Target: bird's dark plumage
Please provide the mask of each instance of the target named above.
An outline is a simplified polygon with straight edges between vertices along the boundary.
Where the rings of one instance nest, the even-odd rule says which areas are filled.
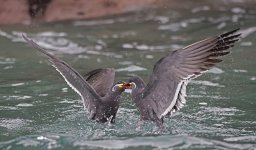
[[[143,120],[150,120],[155,121],[157,125],[161,126],[163,122],[163,117],[176,111],[182,108],[186,102],[186,86],[189,80],[199,76],[204,72],[208,70],[216,64],[222,61],[220,57],[226,55],[230,53],[229,48],[233,47],[234,43],[238,41],[241,34],[235,33],[240,29],[238,29],[216,36],[210,37],[180,49],[171,52],[166,56],[160,59],[154,66],[153,71],[150,77],[148,84],[146,86],[142,79],[138,77],[133,77],[128,80],[129,83],[134,83],[135,85],[132,89],[132,94],[134,101],[140,112],[141,118]]]
[[[76,92],[80,95],[83,101],[84,109],[90,113],[90,118],[96,120],[100,122],[107,122],[111,117],[111,123],[114,123],[115,118],[119,105],[120,99],[120,95],[125,89],[125,87],[122,87],[122,83],[113,84],[115,75],[115,71],[111,68],[101,69],[97,69],[92,71],[85,75],[85,78],[81,75],[74,69],[65,62],[47,52],[46,50],[24,35],[23,34],[23,38],[24,38],[28,44],[35,48],[47,56],[49,61],[51,62],[53,67],[60,73],[70,87]]]
[[[101,97],[104,97],[111,89],[111,88],[113,85],[115,77],[115,70],[111,68],[106,68],[102,69],[96,69],[89,72],[85,75],[84,76],[84,77],[86,80],[94,89]]]

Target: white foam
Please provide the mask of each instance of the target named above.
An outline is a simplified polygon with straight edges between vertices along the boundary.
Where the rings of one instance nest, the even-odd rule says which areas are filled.
[[[20,86],[26,84],[24,83],[13,83],[15,84],[11,84],[11,86]]]
[[[116,69],[117,72],[121,72],[125,71],[129,72],[142,71],[146,70],[148,69],[138,66],[134,65],[130,65],[130,66],[123,68]]]
[[[206,106],[208,104],[205,102],[200,102],[199,105]]]
[[[224,70],[221,69],[216,67],[215,67],[211,68],[211,69],[207,71],[207,73],[220,74],[224,73]]]
[[[256,79],[256,77],[254,76],[250,78],[250,80],[255,81]]]
[[[22,107],[29,107],[33,106],[33,104],[27,103],[21,103],[15,106]]]
[[[58,37],[63,37],[67,35],[66,33],[62,32],[46,31],[48,32],[43,32],[36,34],[39,36],[45,36]]]
[[[62,92],[64,93],[68,92],[68,88],[62,88]]]
[[[240,30],[240,33],[242,33],[241,37],[244,38],[254,33],[255,31],[256,33],[256,27],[249,27],[249,28],[242,30]]]
[[[89,26],[102,25],[113,24],[115,21],[111,19],[106,19],[104,20],[99,20],[85,21],[76,21],[72,24],[75,26]]]
[[[3,65],[8,64],[14,64],[16,60],[15,58],[10,58],[0,57],[0,65],[3,64]]]
[[[243,46],[252,46],[254,44],[250,41],[246,42],[241,42],[240,45]]]
[[[210,9],[210,7],[208,6],[202,6],[194,8],[190,11],[193,13],[196,13],[202,11],[209,11]]]
[[[243,9],[239,7],[234,7],[234,9],[233,7],[231,11],[234,13],[243,13],[247,12]]]
[[[233,71],[237,73],[247,73],[248,71],[247,70],[239,69],[234,69]]]
[[[240,136],[238,137],[234,137],[226,138],[223,140],[230,142],[255,142],[256,140],[256,136]]]
[[[226,87],[223,85],[218,84],[220,83],[214,83],[209,81],[197,80],[192,80],[191,82],[192,84],[203,85],[208,86],[221,87]]]

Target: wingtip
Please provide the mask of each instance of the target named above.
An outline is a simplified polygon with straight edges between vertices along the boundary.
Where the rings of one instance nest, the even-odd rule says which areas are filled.
[[[28,37],[23,33],[21,34],[24,40],[27,41],[28,41]]]
[[[226,32],[220,35],[220,37],[226,37],[230,35],[232,35],[238,31],[240,30],[240,28],[236,28],[236,29]],[[240,32],[239,34],[241,34]]]
[[[235,33],[241,29],[239,28],[237,28],[231,31],[230,32],[231,34]]]
[[[33,40],[27,37],[26,34],[22,33],[22,35],[23,39],[29,44],[32,40],[33,43]]]
[[[236,32],[240,30],[240,27],[235,29],[232,31]]]

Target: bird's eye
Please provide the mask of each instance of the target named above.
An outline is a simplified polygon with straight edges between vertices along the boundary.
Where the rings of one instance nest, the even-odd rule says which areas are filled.
[[[111,90],[112,90],[112,92],[116,91],[117,89],[116,90],[117,86],[118,85],[114,85]]]
[[[120,81],[116,82],[116,84],[120,84],[125,83],[123,81]]]
[[[112,88],[112,90],[113,92],[117,90],[118,89],[122,89],[123,88],[123,84],[126,82],[120,81],[116,82],[116,83]]]
[[[134,89],[136,88],[136,84],[133,82],[129,83],[131,84],[133,90]]]

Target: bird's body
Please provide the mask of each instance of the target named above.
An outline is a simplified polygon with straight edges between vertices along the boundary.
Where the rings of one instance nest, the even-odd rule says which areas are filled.
[[[125,89],[121,89],[113,91],[112,90],[110,85],[113,85],[114,81],[115,74],[115,70],[111,68],[106,68],[102,69],[96,69],[86,74],[84,77],[86,80],[93,88],[96,92],[100,96],[97,101],[96,108],[97,108],[95,113],[90,114],[90,118],[97,121],[102,123],[107,122],[111,118],[110,122],[113,123],[115,122],[115,119],[117,111],[118,110],[121,98],[121,94],[124,90]]]
[[[146,86],[146,85],[142,78],[138,77],[139,76],[135,76],[131,78],[130,77],[129,82],[135,83],[136,87],[136,88],[132,90],[132,97],[135,104],[140,114],[140,120],[146,120],[155,122],[157,125],[158,126],[162,126],[163,122],[163,118],[158,118],[156,113],[154,111],[151,105],[147,103],[146,103],[142,100],[144,97],[144,90]]]
[[[99,103],[97,103],[95,107],[96,107],[96,112],[92,114],[91,115],[91,119],[95,120],[99,122],[106,122],[110,119],[111,119],[110,121],[111,123],[115,123],[115,120],[116,114],[118,110],[121,99],[121,93],[125,90],[120,90],[118,91],[112,92],[108,92],[103,98],[102,96],[99,100],[98,99]]]
[[[149,79],[148,85],[147,83],[146,85],[142,78],[136,76],[129,79],[128,82],[134,86],[131,86],[133,99],[140,113],[141,120],[150,120],[156,122],[157,126],[162,126],[164,117],[172,115],[176,111],[180,109],[185,105],[186,101],[186,86],[190,80],[199,76],[208,70],[216,64],[216,63],[221,62],[220,56],[223,56],[229,53],[228,49],[234,46],[234,43],[238,41],[240,34],[234,34],[239,30],[238,29],[216,36],[210,37],[185,47],[181,49],[170,52],[168,55],[160,59],[154,66],[153,71]]]
[[[23,37],[29,45],[35,48],[48,57],[48,59],[52,64],[52,65],[62,76],[67,83],[74,91],[80,95],[83,101],[84,109],[90,114],[90,118],[97,121],[103,123],[109,121],[114,124],[117,111],[119,107],[121,93],[125,90],[125,84],[120,82],[114,84],[115,73],[114,69],[109,68],[101,69],[97,69],[87,73],[84,77],[81,75],[74,69],[65,62],[49,53],[43,48],[38,45],[32,40],[23,35]]]

